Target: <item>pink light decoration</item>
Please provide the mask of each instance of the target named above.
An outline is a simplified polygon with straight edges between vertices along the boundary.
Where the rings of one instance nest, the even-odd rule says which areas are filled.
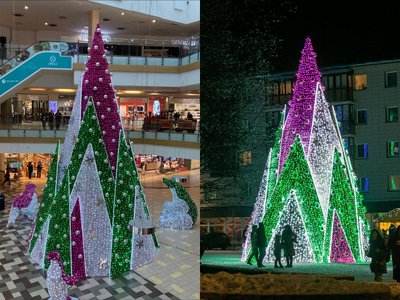
[[[68,276],[64,271],[62,264],[62,260],[58,252],[56,251],[54,251],[46,255],[46,259],[51,261],[52,260],[56,260],[58,263],[62,272],[62,277],[65,282],[69,285],[72,286],[79,282],[80,280],[80,278],[76,278],[75,276]]]
[[[72,273],[74,277],[78,279],[82,279],[86,278],[85,263],[84,251],[83,246],[83,237],[81,221],[80,205],[79,198],[78,198],[72,213],[70,222],[71,224],[71,231],[72,253]]]
[[[300,135],[306,156],[308,153],[308,148],[312,127],[312,123],[315,101],[315,94],[317,83],[321,81],[321,76],[316,61],[316,54],[313,50],[311,39],[307,36],[302,53],[296,81],[293,91],[293,95],[289,105],[290,106],[282,135],[281,152],[279,166],[279,175],[281,172],[284,164],[289,154],[291,145],[292,145],[297,135]]]
[[[19,208],[19,209],[28,207],[31,201],[36,188],[36,185],[34,184],[27,184],[25,187],[25,189],[21,194],[17,196],[13,202],[12,206],[15,207]]]
[[[108,69],[108,63],[106,58],[105,51],[99,24],[97,24],[92,44],[90,48],[88,60],[86,64],[86,70],[83,76],[82,91],[82,117],[86,107],[89,97],[92,96],[94,105],[96,110],[101,129],[103,133],[103,138],[107,152],[109,161],[113,168],[113,173],[115,176],[117,156],[118,149],[119,133],[122,128],[118,111],[118,106],[114,89],[111,79],[111,75]]]
[[[351,264],[355,263],[354,258],[350,249],[349,245],[347,241],[341,224],[336,212],[335,210],[334,217],[332,239],[330,258],[330,262],[334,262]]]

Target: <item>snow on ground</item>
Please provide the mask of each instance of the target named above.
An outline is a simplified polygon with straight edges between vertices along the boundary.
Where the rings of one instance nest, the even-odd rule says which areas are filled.
[[[242,269],[247,273],[254,269],[258,274],[260,270],[267,272],[278,273],[297,273],[320,274],[335,274],[352,275],[356,281],[374,281],[374,274],[371,273],[369,263],[351,264],[346,264],[332,263],[328,264],[304,263],[293,263],[293,268],[273,268],[273,263],[264,263],[265,267],[263,268],[258,268],[254,265],[251,266],[245,263],[240,261],[241,255],[241,251],[216,251],[206,250],[201,259],[201,263],[204,265],[208,265],[226,267],[238,269],[239,273]],[[392,277],[393,272],[392,264],[390,261],[387,265],[388,273],[383,275],[383,282],[395,282]],[[281,261],[285,267],[286,263],[283,258]]]
[[[219,268],[223,271],[228,269],[230,273],[220,272],[216,274],[201,274],[201,288],[202,294],[260,295],[315,295],[365,295],[366,299],[374,299],[375,295],[380,295],[382,299],[400,299],[400,285],[392,279],[392,264],[388,262],[388,273],[383,276],[384,283],[373,282],[374,275],[371,271],[368,263],[348,265],[344,264],[293,264],[294,268],[279,268],[275,269],[271,263],[267,263],[263,269],[248,265],[240,261],[241,251],[206,251],[201,260],[203,268],[210,266]],[[349,275],[354,276],[354,280],[337,280],[332,278],[327,274],[338,275]],[[253,272],[257,275],[246,275],[239,272],[248,274]],[[237,273],[232,275],[232,268]],[[259,275],[260,270],[265,273]],[[285,265],[284,260],[281,261]]]

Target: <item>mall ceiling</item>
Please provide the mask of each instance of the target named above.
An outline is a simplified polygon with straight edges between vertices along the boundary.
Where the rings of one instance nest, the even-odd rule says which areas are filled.
[[[66,1],[26,1],[16,0],[12,1],[2,0],[0,3],[0,26],[14,29],[18,31],[53,31],[62,32],[66,35],[75,35],[81,33],[88,24],[88,13],[93,10],[98,10],[100,14],[100,22],[103,34],[111,35],[114,40],[134,38],[137,39],[150,39],[153,37],[158,40],[160,37],[177,38],[186,38],[200,33],[200,22],[193,23],[187,25],[152,17],[144,14],[126,11],[106,5],[87,1],[70,0]],[[29,9],[24,9],[26,5]],[[152,23],[155,18],[156,22]]]

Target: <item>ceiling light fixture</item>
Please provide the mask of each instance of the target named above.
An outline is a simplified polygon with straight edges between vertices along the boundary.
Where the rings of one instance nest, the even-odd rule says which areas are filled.
[[[121,90],[120,93],[127,94],[140,94],[144,93],[143,91],[133,90]]]
[[[29,8],[26,4],[24,7],[25,10],[28,10]]]
[[[154,19],[151,21],[154,23],[156,23],[156,20]]]
[[[48,26],[48,23],[46,22],[43,24],[46,26]]]
[[[71,93],[76,92],[76,89],[61,88],[58,88],[54,89],[54,91],[59,92]]]
[[[46,91],[46,88],[29,88],[30,91]]]
[[[125,14],[125,12],[121,12],[121,15],[124,16]]]

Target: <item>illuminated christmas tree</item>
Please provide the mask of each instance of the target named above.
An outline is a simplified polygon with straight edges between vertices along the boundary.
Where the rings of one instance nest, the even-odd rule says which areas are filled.
[[[152,222],[134,159],[133,146],[127,143],[121,124],[115,93],[112,83],[99,26],[97,25],[82,82],[79,87],[65,141],[61,151],[57,148],[51,165],[47,183],[30,242],[29,250],[34,260],[44,268],[49,268],[51,260],[56,260],[58,264],[52,262],[51,277],[56,281],[50,286],[60,286],[60,292],[65,286],[55,279],[56,274],[62,274],[63,280],[69,284],[74,284],[78,281],[87,277],[102,276],[114,277],[149,263],[153,260],[158,243],[152,227],[147,225]],[[146,225],[140,229],[140,224]],[[148,234],[143,234],[145,228]]]
[[[266,260],[273,260],[273,242],[276,234],[281,234],[284,225],[289,224],[298,236],[298,242],[295,246],[296,253],[294,260],[300,262],[334,262],[351,263],[364,261],[367,242],[368,223],[365,217],[366,210],[362,203],[362,197],[357,188],[356,179],[346,150],[337,126],[335,114],[325,99],[319,71],[310,38],[307,38],[303,50],[292,98],[289,102],[289,108],[282,127],[278,128],[275,144],[270,153],[267,166],[270,178],[267,185],[262,186],[265,190],[263,198],[264,203],[258,198],[256,202],[251,224],[258,224],[261,215],[268,242]],[[246,261],[250,251],[250,235],[248,230],[247,238],[241,261]]]

